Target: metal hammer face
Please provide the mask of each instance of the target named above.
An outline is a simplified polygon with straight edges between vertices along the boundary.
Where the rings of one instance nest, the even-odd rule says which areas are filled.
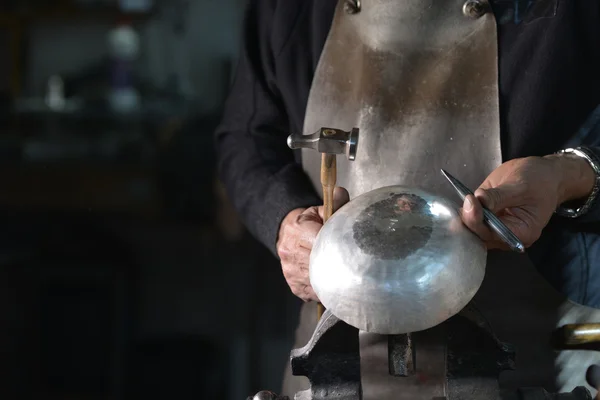
[[[293,134],[288,137],[287,144],[292,149],[302,149],[300,148],[312,149],[322,153],[335,155],[340,154],[346,154],[347,158],[352,161],[355,160],[358,142],[359,128],[354,128],[350,131],[346,131],[330,128],[321,128],[320,130],[310,135]]]

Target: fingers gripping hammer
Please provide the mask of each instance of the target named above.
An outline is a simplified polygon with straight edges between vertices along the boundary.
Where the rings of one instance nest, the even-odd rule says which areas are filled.
[[[330,128],[321,128],[320,130],[310,135],[290,135],[287,142],[290,149],[312,149],[322,153],[321,166],[321,181],[323,192],[324,224],[331,217],[333,210],[333,195],[336,184],[337,176],[337,169],[336,156],[339,154],[345,154],[349,161],[353,161],[356,156],[357,147],[358,143],[359,129],[354,127],[351,131],[346,131]],[[324,311],[324,307],[320,304],[318,306],[318,318],[320,318]]]

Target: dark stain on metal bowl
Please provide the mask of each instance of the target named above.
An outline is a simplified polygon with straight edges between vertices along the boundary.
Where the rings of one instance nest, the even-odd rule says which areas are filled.
[[[363,252],[382,260],[404,259],[426,245],[430,238],[433,230],[433,219],[427,202],[418,195],[407,193],[390,193],[389,197],[373,204],[366,208],[359,216],[353,226],[353,236],[356,243]]]

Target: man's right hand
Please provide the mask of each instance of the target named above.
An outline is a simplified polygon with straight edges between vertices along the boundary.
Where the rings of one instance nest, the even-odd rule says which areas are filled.
[[[277,251],[281,261],[284,276],[293,294],[305,301],[319,301],[310,284],[309,273],[309,260],[314,241],[323,224],[323,206],[314,206],[307,208],[296,209],[287,214],[281,224],[277,244]],[[349,195],[346,189],[337,187],[334,192],[334,212],[349,201]]]

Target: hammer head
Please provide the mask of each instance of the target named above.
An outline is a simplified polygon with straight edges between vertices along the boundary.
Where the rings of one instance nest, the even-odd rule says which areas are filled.
[[[293,134],[289,136],[287,141],[288,145],[291,149],[299,149],[303,148],[316,150],[321,153],[332,154],[346,154],[347,158],[352,161],[355,160],[358,142],[359,129],[354,127],[351,131],[346,131],[330,128],[321,128],[320,130],[310,135]]]

